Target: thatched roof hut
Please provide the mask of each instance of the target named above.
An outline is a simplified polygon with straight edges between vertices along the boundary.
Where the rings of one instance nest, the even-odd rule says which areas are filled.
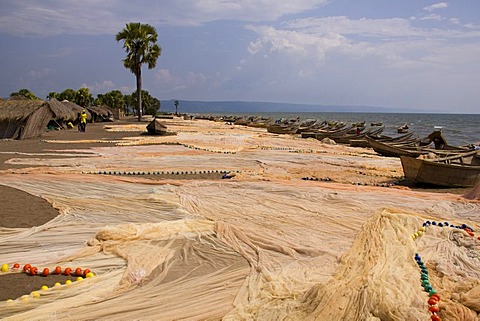
[[[93,106],[87,107],[87,110],[91,113],[92,117],[92,122],[113,121],[114,117],[113,112],[110,107],[103,105],[99,106]]]
[[[74,112],[75,116],[72,120],[72,121],[77,119],[78,115],[84,110],[86,111],[87,117],[87,121],[90,122],[92,121],[92,116],[90,112],[87,109],[67,100],[63,100],[61,103]]]
[[[77,118],[77,112],[63,103],[54,98],[51,98],[48,102],[48,103],[54,114],[54,119],[57,121],[62,122],[75,121]]]
[[[45,131],[48,123],[54,116],[54,114],[48,103],[42,100],[23,100],[13,99],[0,101],[0,138],[3,139],[7,138],[22,139],[34,137],[42,135]]]
[[[92,121],[92,114],[97,116],[99,121],[104,118],[113,118],[113,113],[105,107],[84,108],[72,102],[66,101],[61,102],[54,98],[47,101],[39,100],[31,100],[14,97],[16,98],[5,100],[0,100],[0,139],[10,138],[17,139],[23,139],[32,137],[41,136],[47,129],[47,127],[53,127],[62,129],[67,128],[67,122],[77,123],[78,116],[84,109],[87,114],[87,121]]]

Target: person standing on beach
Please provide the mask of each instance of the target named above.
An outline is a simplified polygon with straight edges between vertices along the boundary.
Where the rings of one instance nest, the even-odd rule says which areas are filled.
[[[80,115],[80,130],[81,132],[85,132],[86,128],[87,119],[87,115],[85,110],[84,109]]]
[[[80,132],[82,131],[81,122],[81,113],[77,113],[77,117],[76,122],[79,133]]]

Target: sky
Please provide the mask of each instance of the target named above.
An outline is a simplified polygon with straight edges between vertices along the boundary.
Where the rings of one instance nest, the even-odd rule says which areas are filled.
[[[143,88],[159,100],[252,101],[323,105],[364,106],[403,108],[416,112],[480,113],[480,0],[431,1],[423,0],[289,0],[101,0],[0,0],[0,98],[25,87],[44,99],[49,92],[87,87],[94,96],[114,90],[129,94],[136,90],[135,76],[123,66],[124,50],[114,36],[130,22],[146,23],[155,27],[162,52],[154,69],[142,68]]]

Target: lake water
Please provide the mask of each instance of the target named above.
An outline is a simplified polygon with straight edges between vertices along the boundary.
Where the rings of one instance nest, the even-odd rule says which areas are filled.
[[[366,122],[366,125],[373,123],[381,122],[385,128],[383,134],[388,135],[393,135],[397,134],[397,128],[407,123],[409,127],[409,132],[414,132],[421,138],[428,136],[433,131],[437,129],[441,129],[448,143],[452,145],[462,145],[480,142],[480,114],[432,114],[402,113],[346,113],[324,112],[309,112],[297,113],[293,112],[285,113],[264,113],[253,113],[243,114],[229,113],[229,115],[243,115],[247,116],[252,115],[270,117],[277,119],[282,118],[294,118],[299,117],[303,120],[310,119],[315,119],[333,121],[339,121],[349,123]]]

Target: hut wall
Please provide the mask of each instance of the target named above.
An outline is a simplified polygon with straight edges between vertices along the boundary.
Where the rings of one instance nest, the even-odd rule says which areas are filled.
[[[121,119],[125,117],[125,113],[124,110],[116,108],[112,108],[112,112],[113,112],[114,119]]]
[[[26,120],[27,119],[24,118],[20,119],[3,119],[0,123],[0,138],[3,139],[8,139],[17,138],[20,131],[23,125],[26,121]]]
[[[53,113],[50,108],[44,105],[29,116],[21,130],[19,134],[18,139],[22,139],[34,137],[41,136],[46,130],[47,125],[52,118],[53,117]]]

